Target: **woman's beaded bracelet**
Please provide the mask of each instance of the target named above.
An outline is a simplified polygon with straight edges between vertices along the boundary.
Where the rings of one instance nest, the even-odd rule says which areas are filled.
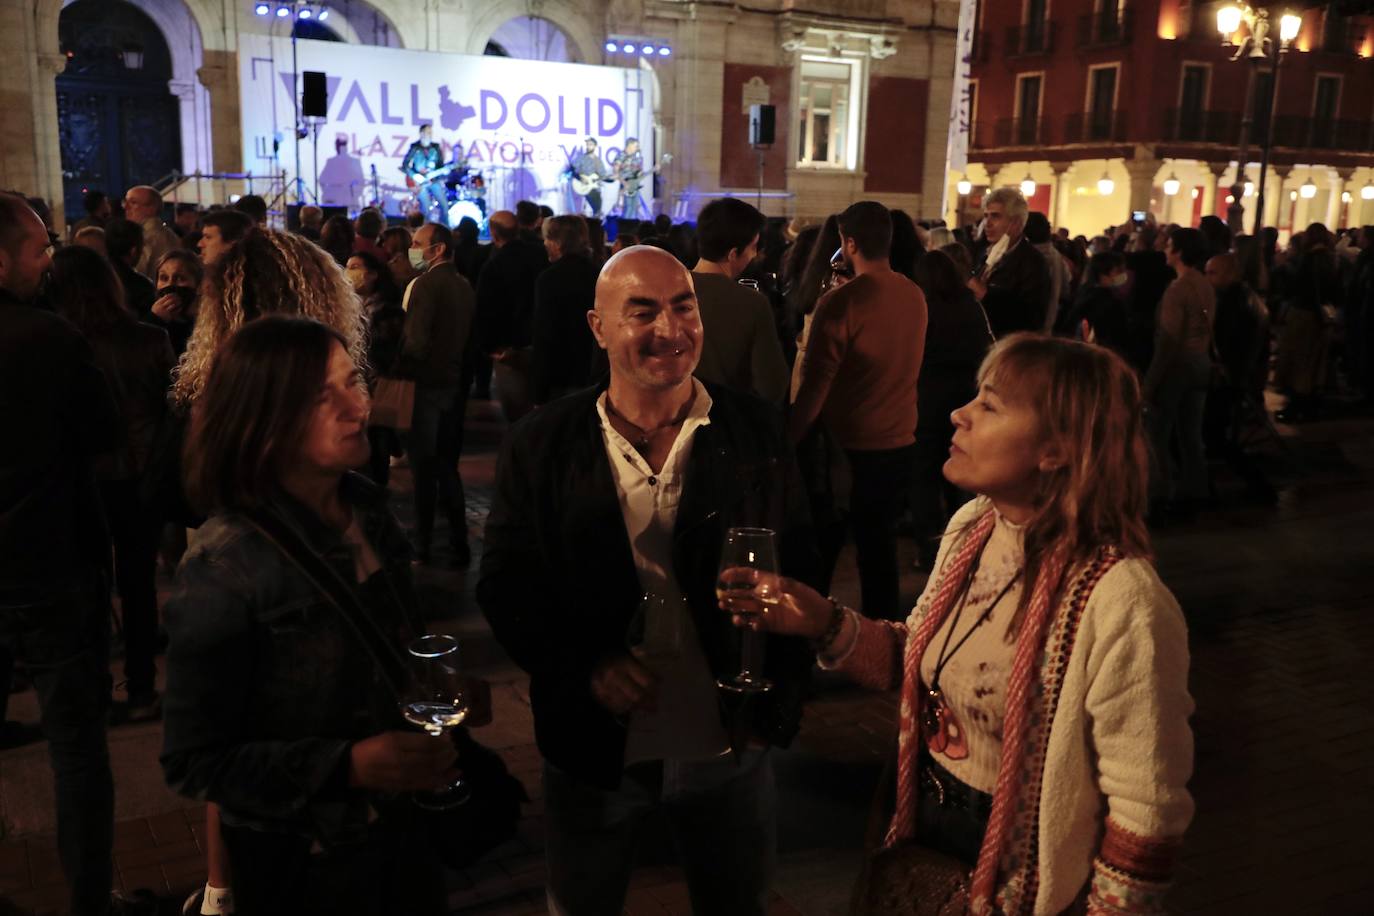
[[[813,648],[819,653],[826,652],[839,634],[844,622],[847,609],[832,596],[827,596],[832,606],[832,614],[826,630],[819,638],[812,641]]]

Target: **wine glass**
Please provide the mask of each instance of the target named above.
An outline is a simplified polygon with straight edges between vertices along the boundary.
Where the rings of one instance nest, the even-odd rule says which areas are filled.
[[[671,599],[652,591],[644,594],[627,628],[626,645],[634,657],[652,670],[657,671],[669,666],[677,660],[682,650],[682,639],[684,602],[679,599]]]
[[[423,729],[438,740],[447,740],[445,736],[465,720],[468,713],[468,698],[459,663],[459,642],[451,635],[431,634],[416,638],[407,646],[409,674],[407,689],[401,703],[401,712],[406,721]],[[418,806],[431,810],[444,810],[465,803],[470,798],[470,789],[460,778],[435,791],[414,793],[414,800]]]
[[[716,592],[719,599],[747,593],[755,600],[769,606],[779,603],[776,589],[777,567],[774,531],[770,529],[739,527],[728,529],[722,552]],[[772,688],[772,683],[762,675],[765,647],[764,634],[743,626],[739,629],[740,649],[740,670],[734,677],[717,679],[718,687],[740,693],[766,692]],[[746,606],[736,610],[737,614],[756,613]]]

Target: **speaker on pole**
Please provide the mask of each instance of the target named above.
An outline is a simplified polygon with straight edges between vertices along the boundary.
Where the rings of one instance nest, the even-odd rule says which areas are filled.
[[[749,110],[749,139],[750,145],[756,148],[769,147],[775,142],[775,107],[770,104],[752,104]]]
[[[317,71],[304,71],[302,74],[303,84],[301,104],[301,112],[304,117],[326,117],[327,113],[328,101],[326,73]]]

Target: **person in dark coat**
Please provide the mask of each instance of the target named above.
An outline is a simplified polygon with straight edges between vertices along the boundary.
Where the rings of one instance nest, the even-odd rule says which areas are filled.
[[[33,305],[51,265],[49,235],[40,217],[17,195],[0,193],[0,416],[5,417],[5,448],[0,451],[0,644],[29,669],[34,683],[55,784],[58,851],[70,890],[69,911],[80,916],[108,913],[111,902],[114,793],[106,733],[106,717],[110,702],[109,643],[109,538],[91,466],[95,456],[121,446],[123,431],[119,410],[89,344],[67,320]]]
[[[589,257],[586,220],[578,215],[552,217],[543,224],[544,242],[551,265],[536,279],[532,337],[531,380],[534,405],[541,405],[592,383],[592,365],[595,343],[586,315],[594,307],[597,272]]]
[[[977,390],[976,377],[979,366],[994,341],[984,311],[966,285],[960,269],[948,255],[938,249],[927,253],[915,265],[914,280],[926,296],[928,319],[921,370],[917,385],[918,403],[914,472],[909,498],[920,565],[931,570],[940,538],[953,512],[969,498],[946,480],[942,472],[954,432],[951,413],[973,399]]]
[[[161,514],[143,498],[142,479],[168,411],[167,398],[175,357],[166,331],[138,321],[126,308],[118,278],[107,260],[92,250],[75,245],[55,253],[49,298],[56,311],[75,325],[88,340],[119,406],[125,430],[124,446],[97,459],[95,466],[103,505],[113,538],[116,581],[124,630],[128,706],[121,712],[131,721],[154,719],[160,714],[159,697],[155,689],[158,608],[155,577]]]
[[[529,367],[536,277],[549,265],[545,247],[521,239],[515,215],[509,211],[496,211],[488,221],[494,249],[482,269],[476,290],[478,346],[493,359],[493,379],[507,421],[515,422],[531,408]]]
[[[1013,188],[998,188],[989,194],[985,202],[983,234],[989,246],[983,254],[968,285],[983,307],[994,336],[1000,338],[1017,331],[1042,332],[1046,325],[1051,294],[1051,280],[1048,266],[1044,258],[1023,235],[1029,207],[1020,191]]]
[[[144,243],[142,226],[137,222],[115,217],[107,222],[105,228],[106,253],[125,291],[125,302],[129,309],[141,319],[149,314],[156,298],[155,287],[151,279],[140,274],[135,267],[141,257]]]

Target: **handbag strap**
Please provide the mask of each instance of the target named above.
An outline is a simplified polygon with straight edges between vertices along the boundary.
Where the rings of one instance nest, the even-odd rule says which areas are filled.
[[[245,518],[267,541],[275,546],[287,559],[334,607],[372,658],[384,678],[398,699],[403,696],[406,679],[406,667],[393,646],[383,637],[351,586],[293,530],[271,511],[256,510],[244,513]]]

